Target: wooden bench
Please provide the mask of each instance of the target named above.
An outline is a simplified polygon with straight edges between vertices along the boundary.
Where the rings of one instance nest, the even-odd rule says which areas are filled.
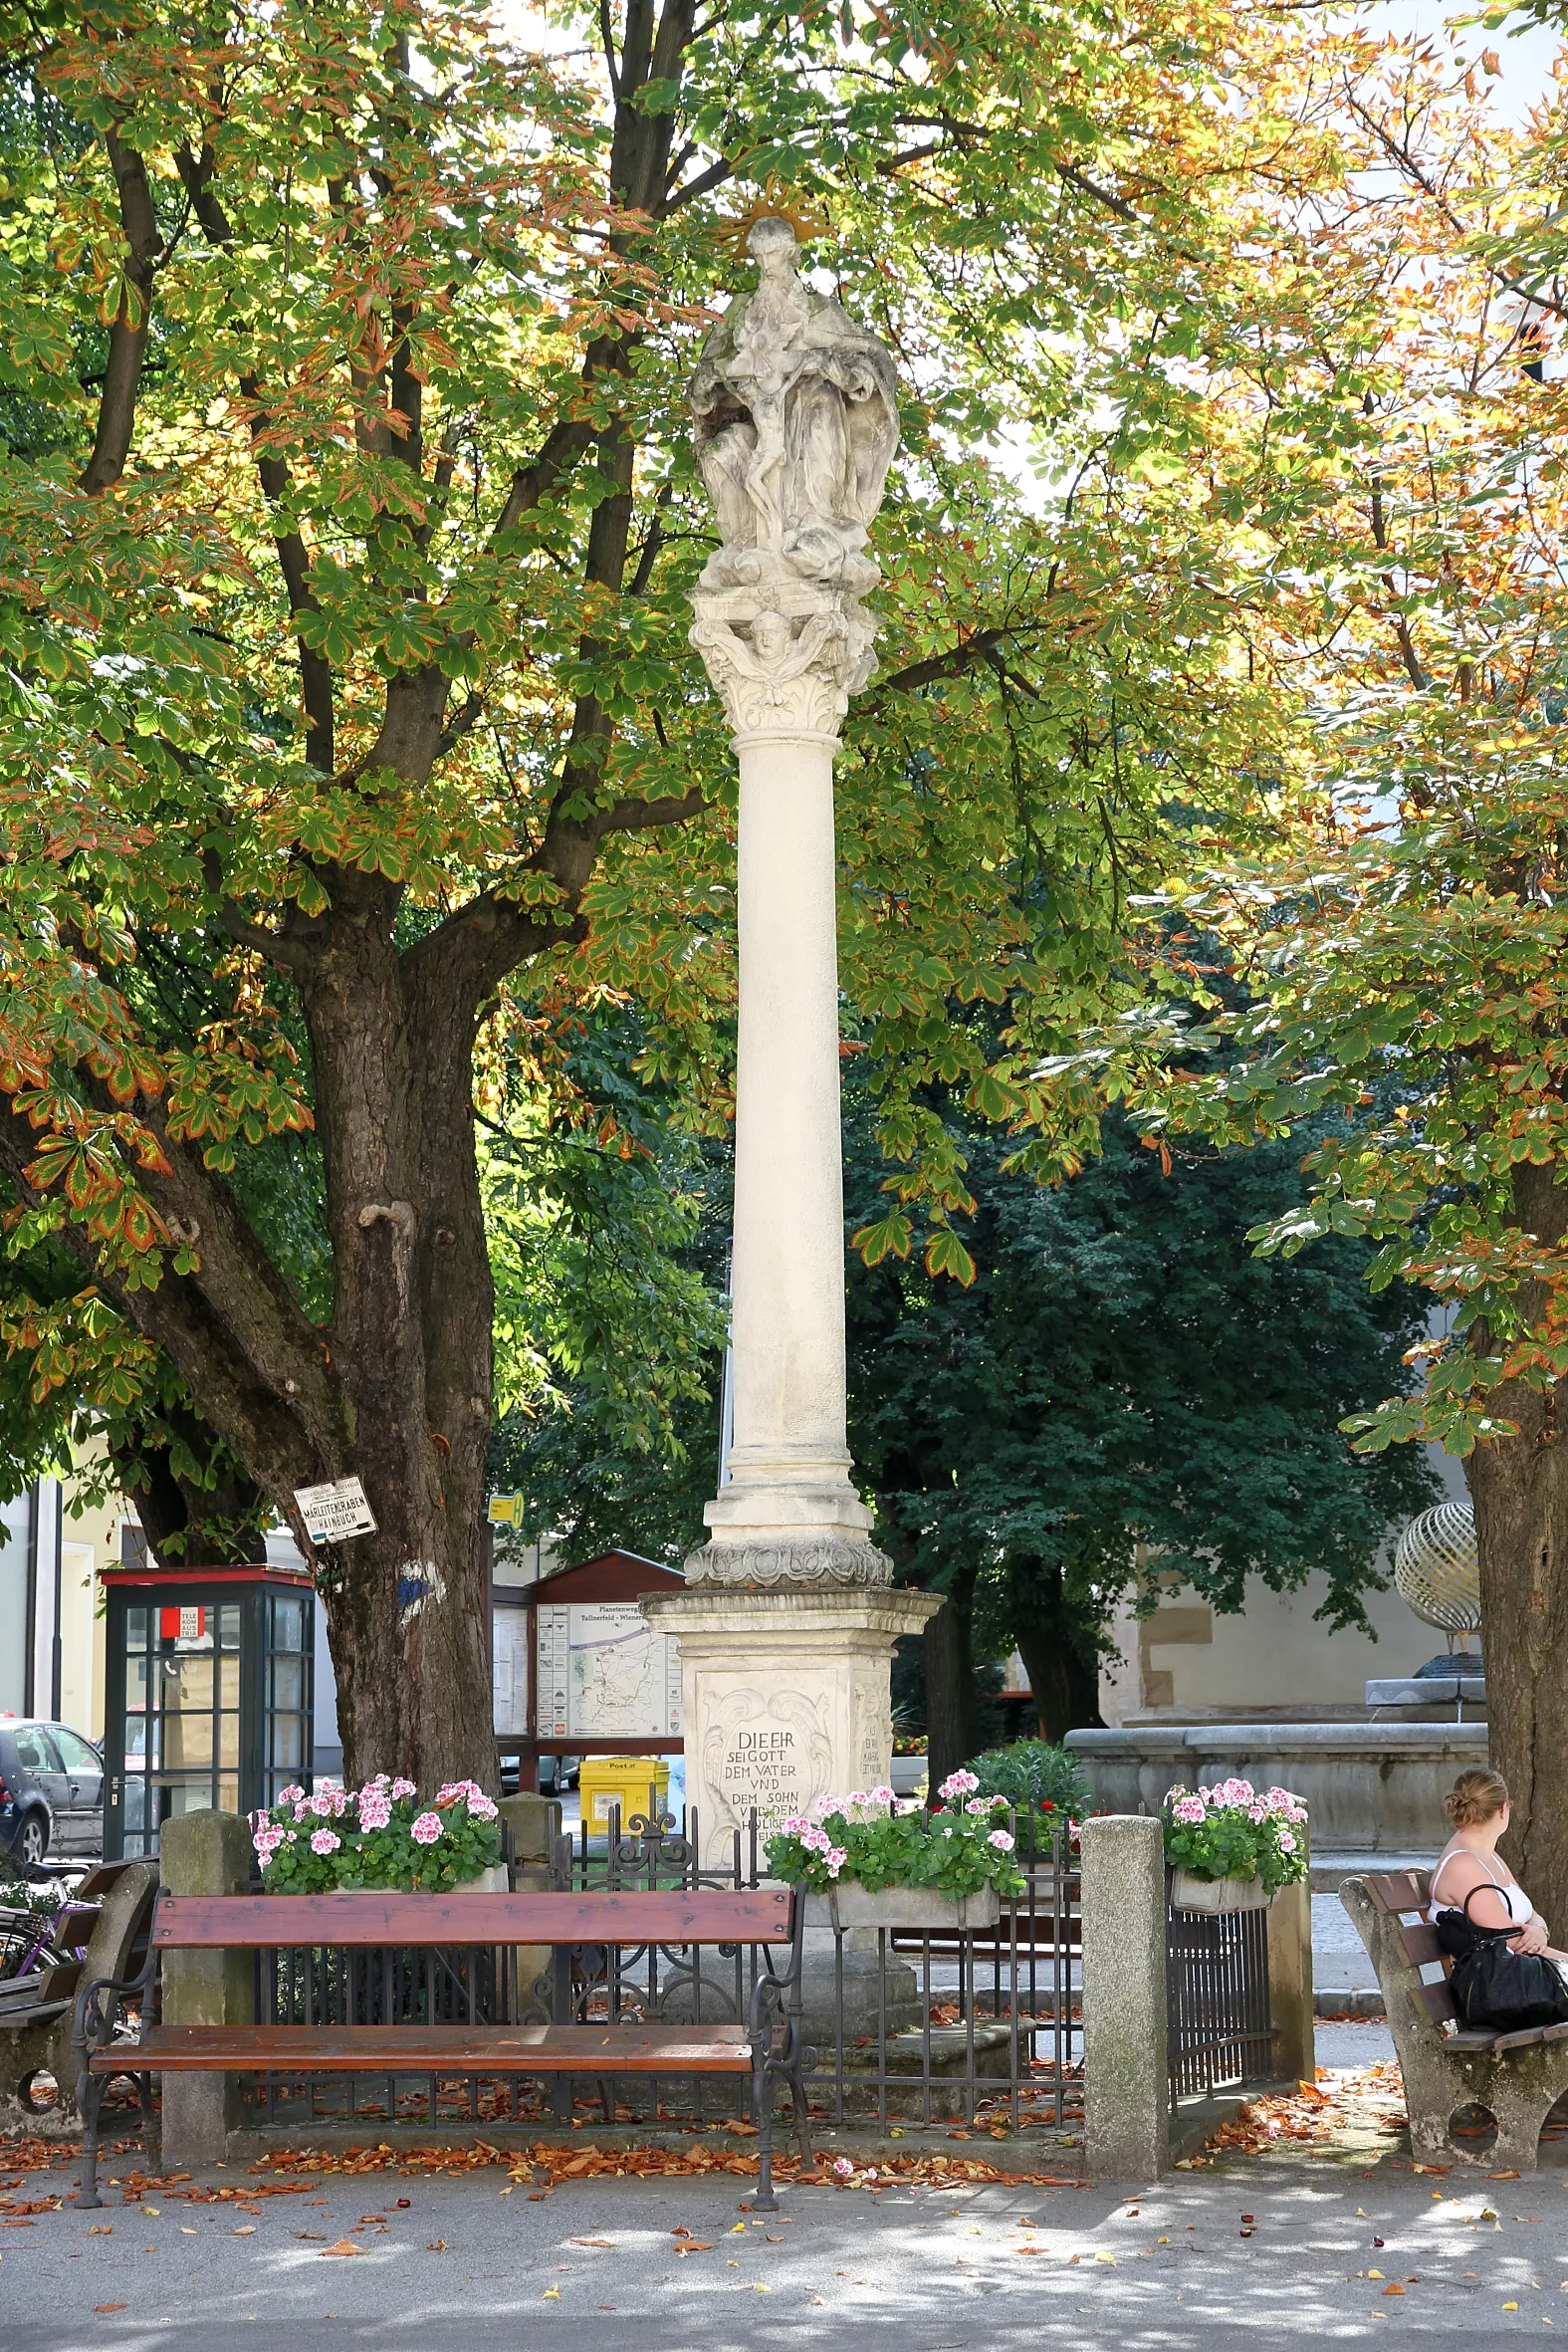
[[[144,2133],[150,2116],[150,2078],[176,2071],[308,2074],[412,2073],[526,2078],[675,2074],[749,2077],[759,2141],[759,2210],[776,2210],[772,2179],[772,2109],[777,2082],[788,2084],[802,2160],[810,2164],[801,2069],[815,2062],[801,2035],[801,1942],[805,1904],[783,1888],[748,1891],[711,1890],[418,1894],[370,1892],[310,1896],[173,1897],[160,1892],[153,1915],[146,1966],[138,1978],[85,1984],[77,2000],[78,2103],[85,2123],[81,2206],[97,2209],[100,2112],[109,2077],[133,2074],[141,2084]],[[182,2025],[161,2022],[161,1961],[169,1952],[542,1947],[638,1949],[698,1946],[763,1946],[769,1958],[756,1977],[747,2025],[643,2022]],[[135,2042],[112,2040],[117,2017],[132,1999],[140,2003],[140,2033]],[[788,1966],[777,1971],[768,1947],[788,1947]]]
[[[1379,1978],[1402,2071],[1414,2154],[1422,2163],[1477,2164],[1526,2172],[1536,2169],[1541,2128],[1558,2099],[1568,2090],[1568,2023],[1517,2032],[1495,2033],[1465,2029],[1450,1984],[1451,1966],[1427,1917],[1430,1875],[1426,1870],[1348,1877],[1340,1887],[1341,1902],[1361,1936]],[[1496,2143],[1482,2153],[1456,2141],[1451,2126],[1457,2111],[1472,2104],[1488,2109],[1497,2124]]]

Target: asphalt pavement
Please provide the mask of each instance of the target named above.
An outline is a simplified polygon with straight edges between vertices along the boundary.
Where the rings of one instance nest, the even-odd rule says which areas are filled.
[[[274,2352],[364,2346],[374,2352],[1021,2352],[1024,2346],[1110,2342],[1144,2352],[1438,2335],[1462,2346],[1568,2325],[1568,2173],[1513,2180],[1476,2174],[1417,2175],[1404,2158],[1365,2163],[1366,2152],[1315,2159],[1277,2153],[1168,2177],[1156,2187],[786,2188],[779,2217],[753,2216],[742,2180],[591,2178],[543,2194],[497,2168],[456,2176],[321,2175],[298,2193],[260,2199],[251,2214],[153,2189],[126,2203],[117,2187],[97,2215],[67,2207],[16,2221],[17,2206],[70,2190],[71,2171],[5,2177],[12,2218],[0,2237],[0,2340],[5,2352],[74,2352],[93,2345],[169,2352],[251,2340]],[[199,2174],[191,2189],[250,2182],[245,2170]]]

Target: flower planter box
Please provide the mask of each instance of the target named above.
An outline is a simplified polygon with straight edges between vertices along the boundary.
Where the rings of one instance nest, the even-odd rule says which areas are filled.
[[[460,1881],[448,1890],[419,1890],[423,1894],[433,1896],[459,1895],[464,1893],[507,1894],[511,1891],[508,1867],[505,1863],[497,1863],[467,1881]],[[331,1900],[334,1894],[393,1893],[397,1890],[382,1888],[339,1888],[317,1895],[316,1900]],[[408,1899],[420,1899],[418,1894]]]
[[[925,1753],[909,1755],[895,1756],[891,1760],[889,1782],[897,1795],[909,1797],[928,1782],[929,1761]]]
[[[1274,1899],[1259,1877],[1246,1880],[1231,1878],[1206,1880],[1187,1869],[1179,1868],[1173,1874],[1171,1904],[1175,1910],[1212,1915],[1227,1915],[1269,1908]]]
[[[989,1929],[1000,1923],[1002,1899],[995,1888],[986,1888],[974,1895],[953,1900],[929,1888],[891,1886],[874,1892],[847,1878],[829,1892],[806,1896],[806,1927],[876,1928],[953,1933]]]

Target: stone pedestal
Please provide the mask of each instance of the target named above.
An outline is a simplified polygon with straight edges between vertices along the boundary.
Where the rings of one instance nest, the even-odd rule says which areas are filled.
[[[786,1815],[807,1810],[815,1798],[886,1782],[891,1759],[890,1664],[894,1639],[920,1630],[941,1603],[937,1596],[893,1587],[821,1587],[783,1592],[698,1584],[684,1592],[650,1595],[639,1604],[651,1624],[678,1637],[681,1645],[688,1805],[697,1808],[703,1863],[721,1864],[756,1806],[765,1836]]]

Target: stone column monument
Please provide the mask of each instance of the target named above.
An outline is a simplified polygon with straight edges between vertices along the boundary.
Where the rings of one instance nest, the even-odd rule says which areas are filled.
[[[852,1487],[847,1443],[833,787],[838,722],[873,670],[874,625],[861,600],[880,576],[866,546],[897,439],[896,384],[888,348],[799,281],[794,232],[771,215],[749,233],[760,283],[733,306],[708,342],[690,391],[698,462],[723,535],[696,588],[692,634],[733,727],[739,766],[739,1021],[733,1292],[734,1432],[727,1485],[705,1512],[711,1539],[686,1560],[687,1592],[648,1598],[643,1613],[682,1642],[688,1801],[700,1809],[704,1846],[711,1854],[756,1804],[769,1824],[819,1796],[885,1781],[890,1760],[889,1668],[895,1636],[920,1629],[940,1602],[891,1584],[891,1564],[869,1539],[870,1515]]]

